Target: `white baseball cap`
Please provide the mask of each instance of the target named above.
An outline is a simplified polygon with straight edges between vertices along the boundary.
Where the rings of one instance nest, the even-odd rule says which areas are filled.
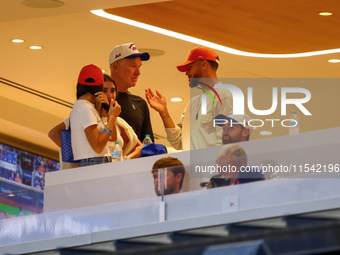
[[[150,56],[149,53],[145,52],[139,52],[137,48],[134,44],[135,43],[125,43],[127,44],[122,44],[117,46],[111,51],[109,59],[109,63],[110,65],[114,62],[124,58],[134,58],[141,57],[142,62],[143,61],[145,61],[149,60]]]
[[[227,115],[219,114],[215,117],[215,120],[219,119],[225,119],[229,121],[233,120],[232,121],[233,124],[240,124],[246,128],[247,129],[249,129],[249,134],[251,134],[253,129],[253,127],[249,125],[250,118],[247,114],[237,115],[233,114],[233,112],[231,112]],[[220,123],[216,123],[216,125],[223,127],[224,124]]]

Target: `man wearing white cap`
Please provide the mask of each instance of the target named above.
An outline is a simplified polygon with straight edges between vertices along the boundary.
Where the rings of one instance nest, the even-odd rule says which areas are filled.
[[[149,134],[152,140],[154,140],[149,111],[146,101],[142,98],[136,95],[131,94],[128,90],[130,88],[136,86],[140,73],[141,75],[140,69],[142,65],[142,61],[147,61],[150,57],[149,53],[145,52],[139,52],[136,46],[132,43],[127,43],[116,46],[111,52],[109,58],[111,77],[116,84],[118,92],[117,101],[121,106],[121,112],[120,117],[124,119],[134,130],[141,142],[144,139],[146,134]]]
[[[246,141],[248,141],[251,133],[253,129],[253,127],[249,125],[250,118],[247,114],[241,115],[235,115],[231,112],[227,115],[220,114],[215,117],[215,124],[219,126],[223,127],[222,136],[222,143],[225,144],[236,143]]]

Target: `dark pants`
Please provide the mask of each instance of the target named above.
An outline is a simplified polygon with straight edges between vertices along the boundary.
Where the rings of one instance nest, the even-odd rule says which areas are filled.
[[[99,164],[108,163],[112,162],[112,157],[110,156],[107,156],[103,157],[98,157],[83,159],[80,161],[80,166],[84,166],[95,165]]]

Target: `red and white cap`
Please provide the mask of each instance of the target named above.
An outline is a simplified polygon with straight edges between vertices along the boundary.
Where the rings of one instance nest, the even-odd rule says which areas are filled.
[[[134,43],[125,43],[127,44],[122,44],[117,46],[111,51],[109,59],[109,63],[110,65],[114,62],[124,58],[134,58],[141,57],[142,62],[143,61],[145,61],[149,60],[150,56],[149,53],[145,52],[139,52],[137,48]]]

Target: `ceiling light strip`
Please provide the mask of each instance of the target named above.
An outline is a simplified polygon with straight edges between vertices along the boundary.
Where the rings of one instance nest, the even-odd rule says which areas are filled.
[[[328,62],[331,63],[340,63],[340,59],[329,59]]]
[[[101,9],[97,10],[92,10],[91,12],[96,15],[105,18],[140,28],[154,32],[168,36],[182,40],[194,43],[211,48],[224,52],[237,55],[250,57],[269,58],[289,58],[306,57],[336,53],[340,53],[340,48],[334,49],[325,50],[309,52],[298,53],[286,54],[272,54],[254,53],[242,51],[204,40],[186,35],[175,32],[161,28],[143,23],[125,18],[111,14],[106,12]]]

